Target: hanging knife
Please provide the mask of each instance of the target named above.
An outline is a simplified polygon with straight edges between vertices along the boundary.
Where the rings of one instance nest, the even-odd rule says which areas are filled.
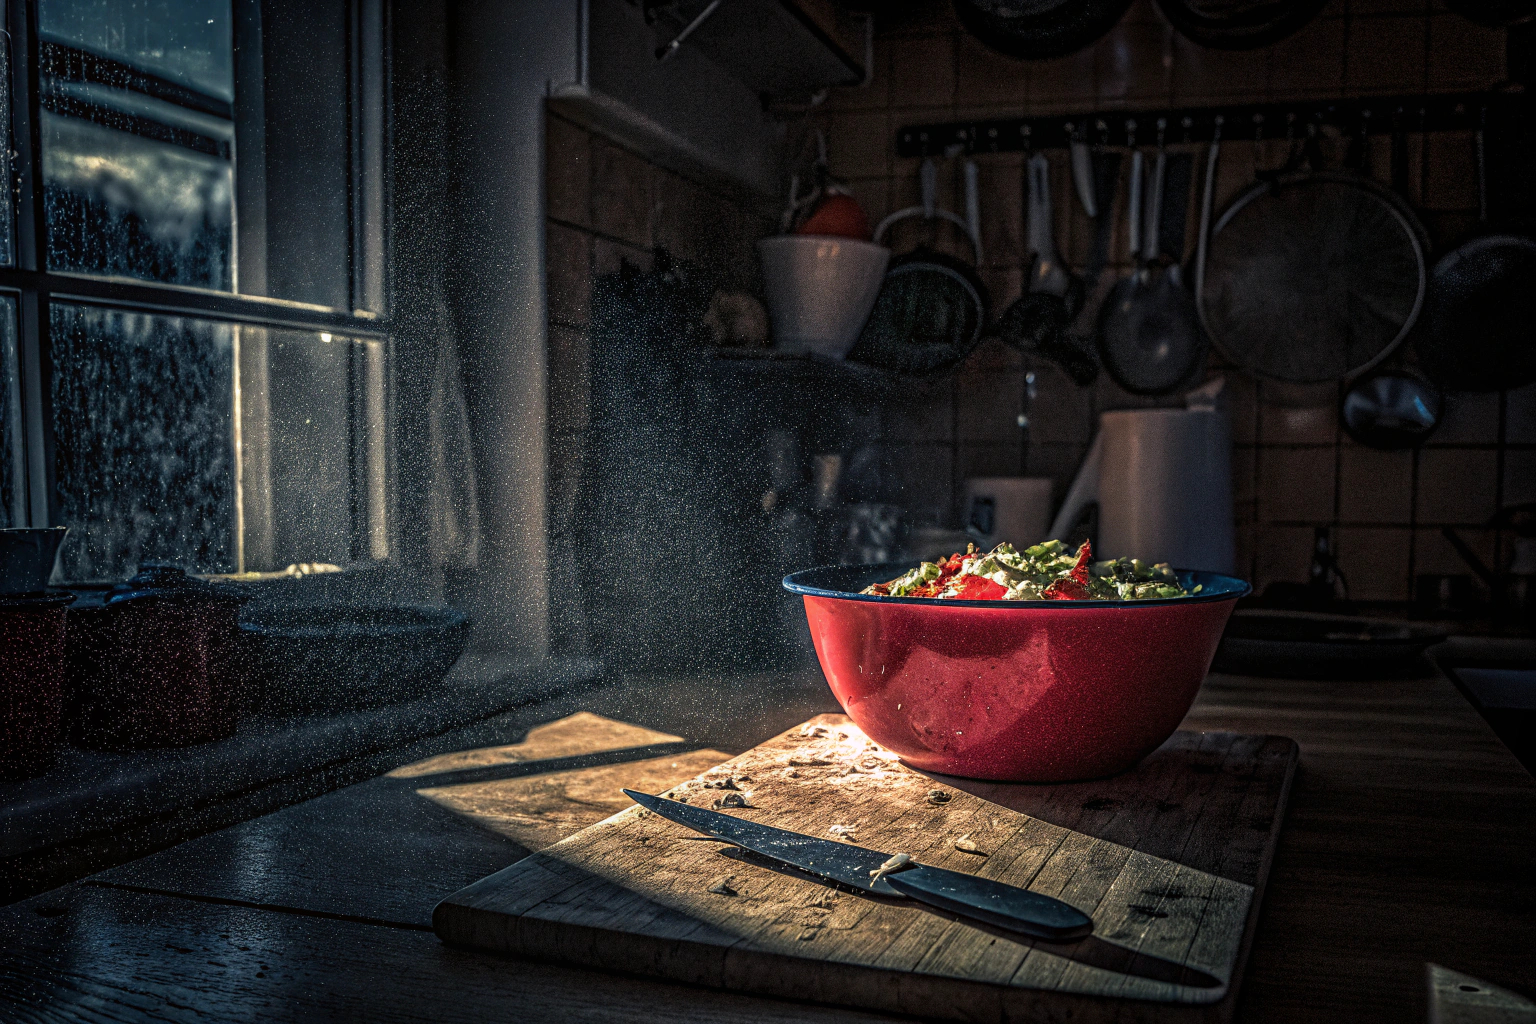
[[[794,867],[800,871],[864,891],[909,897],[948,911],[1034,938],[1058,942],[1074,941],[1089,936],[1094,929],[1091,918],[1061,900],[973,875],[924,865],[876,851],[769,826],[672,800],[627,789],[622,791],[643,808],[703,834]]]
[[[1091,218],[1096,218],[1098,214],[1091,154],[1088,144],[1083,138],[1073,137],[1069,144],[1072,176],[1079,199],[1087,215]]]

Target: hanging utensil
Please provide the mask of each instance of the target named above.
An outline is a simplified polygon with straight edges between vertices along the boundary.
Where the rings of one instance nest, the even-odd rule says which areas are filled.
[[[1134,394],[1156,395],[1169,393],[1191,382],[1202,366],[1207,345],[1191,295],[1183,283],[1179,263],[1159,263],[1164,185],[1167,179],[1167,153],[1160,146],[1149,187],[1142,259],[1132,274],[1118,282],[1100,310],[1097,339],[1104,368],[1121,387]],[[1171,204],[1182,207],[1187,201],[1187,195],[1173,195]]]
[[[1422,374],[1405,367],[1373,374],[1355,382],[1345,394],[1340,405],[1340,418],[1348,434],[1359,443],[1382,450],[1395,450],[1411,448],[1423,443],[1440,423],[1444,399],[1438,388]]]
[[[959,21],[970,33],[991,49],[1012,57],[1026,59],[1048,59],[1063,56],[1081,50],[1108,33],[1131,5],[1131,0],[957,0],[955,8]]]
[[[1139,260],[1141,252],[1142,189],[1143,185],[1144,161],[1143,153],[1138,149],[1133,148],[1131,156],[1131,164],[1129,188],[1127,200],[1128,256],[1134,264]]]
[[[1079,385],[1091,383],[1098,374],[1097,360],[1068,336],[1068,328],[1083,304],[1084,286],[1062,263],[1054,242],[1048,161],[1043,154],[1035,154],[1026,161],[1026,238],[1031,257],[1024,295],[1007,309],[998,323],[998,332],[1005,342],[1025,352],[1036,353],[1061,365]]]
[[[957,363],[972,351],[979,340],[989,304],[988,292],[972,265],[924,245],[892,260],[868,321],[847,359],[906,374],[921,374],[939,371]],[[964,173],[967,218],[941,208],[937,202],[937,164],[930,158],[920,168],[922,203],[888,215],[875,230],[875,243],[881,244],[888,229],[899,220],[921,216],[927,221],[946,220],[961,227],[979,262],[981,249],[979,199],[975,166],[969,163]]]
[[[1098,207],[1096,202],[1092,158],[1092,154],[1084,137],[1075,137],[1069,142],[1070,163],[1074,187],[1085,212],[1091,218],[1096,218],[1098,214]]]
[[[1263,179],[1238,196],[1202,235],[1196,258],[1196,301],[1199,315],[1212,341],[1231,362],[1267,379],[1298,384],[1319,383],[1365,372],[1389,356],[1409,334],[1423,305],[1428,275],[1428,238],[1409,206],[1397,194],[1356,173],[1321,169],[1320,149],[1314,138],[1307,148],[1309,170],[1287,169]],[[1201,218],[1208,221],[1211,198],[1209,187]]]
[[[1536,320],[1536,239],[1489,228],[1484,127],[1475,134],[1480,217],[1479,233],[1441,258],[1432,269],[1423,326],[1414,343],[1422,366],[1444,388],[1468,391],[1492,391],[1523,386],[1536,379],[1536,347],[1531,340],[1531,326]]]
[[[1081,303],[1081,287],[1059,256],[1054,239],[1052,202],[1050,196],[1049,163],[1044,154],[1035,154],[1026,163],[1027,188],[1026,240],[1032,260],[1025,291],[1062,297],[1073,312]]]

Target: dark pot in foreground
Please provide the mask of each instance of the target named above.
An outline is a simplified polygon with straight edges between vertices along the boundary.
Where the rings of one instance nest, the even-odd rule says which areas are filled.
[[[188,745],[230,736],[236,729],[241,701],[238,665],[239,638],[238,617],[242,598],[228,588],[198,580],[171,566],[153,566],[107,592],[98,609],[81,607],[79,633],[71,641],[70,666],[78,688],[74,735],[81,745],[97,749],[117,750]]]
[[[40,593],[44,591],[54,570],[60,548],[68,532],[68,526],[38,528],[14,528],[0,529],[0,595],[14,595]]]
[[[30,777],[46,769],[55,756],[62,729],[65,700],[65,647],[66,607],[73,597],[65,592],[36,595],[0,597],[0,781]]]

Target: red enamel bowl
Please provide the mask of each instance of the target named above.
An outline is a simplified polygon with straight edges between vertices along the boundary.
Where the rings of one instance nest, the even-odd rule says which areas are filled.
[[[1251,591],[1243,580],[1213,573],[1179,571],[1182,585],[1203,590],[1191,597],[1133,602],[1002,602],[879,597],[857,593],[867,585],[902,574],[907,564],[813,568],[785,577],[784,587],[802,596],[820,666],[844,711],[869,737],[920,770],[988,780],[1051,782],[1098,778],[1128,770],[1174,733],[1192,704],[1236,601]]]

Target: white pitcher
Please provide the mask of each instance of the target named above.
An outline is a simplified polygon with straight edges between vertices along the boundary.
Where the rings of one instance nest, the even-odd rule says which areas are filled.
[[[1166,562],[1177,568],[1232,573],[1235,565],[1230,420],[1221,395],[1222,381],[1218,379],[1187,396],[1186,407],[1110,411],[1101,415],[1099,430],[1051,528],[1050,536],[1064,539],[1089,503],[1099,503],[1099,526],[1094,559],[1130,556],[1153,562]]]

